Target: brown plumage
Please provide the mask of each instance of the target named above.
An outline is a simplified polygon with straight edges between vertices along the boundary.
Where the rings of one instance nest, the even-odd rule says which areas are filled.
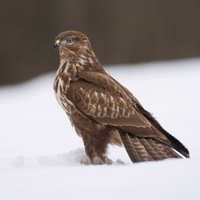
[[[129,156],[132,162],[136,162],[158,160],[169,158],[179,158],[181,157],[174,149],[186,157],[189,157],[189,153],[182,143],[163,129],[154,117],[144,109],[137,99],[123,86],[105,72],[95,55],[92,49],[88,38],[82,33],[75,31],[67,31],[59,34],[56,38],[54,49],[58,49],[60,54],[60,65],[57,71],[54,82],[54,90],[58,102],[67,114],[78,135],[82,137],[86,153],[90,160],[90,164],[94,164],[94,158],[99,157],[104,163],[106,151],[108,144],[124,145]]]

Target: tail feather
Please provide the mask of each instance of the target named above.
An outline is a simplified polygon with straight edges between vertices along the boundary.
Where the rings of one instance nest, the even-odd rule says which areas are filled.
[[[167,155],[169,156],[167,157],[174,158],[181,158],[181,156],[179,155],[172,149],[168,146],[160,142],[155,140],[156,141],[154,141],[157,146]]]
[[[163,159],[168,158],[168,155],[160,149],[158,145],[157,145],[153,139],[149,138],[147,140],[154,150],[159,154],[160,158],[160,159],[157,160],[162,160]]]
[[[132,144],[132,143],[128,134],[129,133],[120,133],[120,135],[126,150],[132,162],[139,162],[143,161],[141,160],[139,155],[138,154],[136,150]]]
[[[181,158],[181,156],[176,153],[172,148],[161,142],[157,140],[151,138],[137,137],[129,134],[125,132],[120,132],[120,134],[122,141],[129,156],[132,162],[152,161],[155,160],[162,160],[168,158]]]
[[[142,145],[144,145],[147,152],[149,152],[149,153],[152,157],[153,159],[151,160],[161,160],[167,158],[167,156],[161,151],[160,150],[150,138],[146,139],[144,138],[140,138],[140,140],[142,143]]]
[[[177,151],[181,153],[181,154],[187,158],[189,158],[189,152],[188,150],[180,141],[170,134],[165,130],[162,127],[154,117],[139,104],[137,104],[137,107],[140,111],[153,126],[164,134],[168,139],[171,143],[172,147]],[[180,157],[179,154],[178,157]]]
[[[139,156],[141,161],[148,161],[152,160],[152,157],[145,148],[145,146],[141,144],[140,140],[136,137],[135,136],[131,137],[128,135],[129,139],[130,138],[132,145],[135,149],[137,152]]]

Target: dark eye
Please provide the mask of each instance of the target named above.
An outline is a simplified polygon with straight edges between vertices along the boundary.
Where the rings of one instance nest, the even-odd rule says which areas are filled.
[[[66,40],[66,42],[70,44],[73,43],[74,39],[72,37],[68,37]]]

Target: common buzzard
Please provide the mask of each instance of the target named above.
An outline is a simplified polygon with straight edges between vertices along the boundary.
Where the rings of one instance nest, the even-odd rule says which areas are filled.
[[[189,157],[189,152],[180,141],[164,130],[158,122],[149,112],[144,109],[138,100],[134,97],[130,91],[105,72],[92,49],[88,37],[81,33],[76,31],[67,31],[59,34],[56,38],[54,46],[54,50],[59,50],[60,56],[60,65],[57,71],[54,81],[54,89],[57,101],[67,114],[78,135],[82,137],[86,153],[90,160],[89,164],[94,164],[94,158],[99,157],[105,164],[105,156],[108,144],[121,145],[123,144],[132,162],[160,160],[168,158],[180,158],[181,154],[186,157]]]

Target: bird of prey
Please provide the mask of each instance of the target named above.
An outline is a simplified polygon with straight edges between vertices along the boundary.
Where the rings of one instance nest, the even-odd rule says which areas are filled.
[[[134,97],[130,91],[105,72],[92,49],[89,40],[87,36],[77,31],[66,31],[59,34],[55,40],[54,49],[59,50],[60,58],[60,64],[54,80],[54,90],[57,101],[67,114],[72,124],[75,128],[76,133],[82,138],[87,156],[89,157],[89,164],[94,164],[94,158],[98,156],[105,164],[105,157],[108,144],[118,145],[120,146],[123,144],[130,158],[133,163],[138,162],[147,161],[162,160],[168,158],[182,158],[181,154],[186,157],[189,157],[189,152],[185,146],[177,139],[167,132],[149,112],[144,109],[138,100]]]

